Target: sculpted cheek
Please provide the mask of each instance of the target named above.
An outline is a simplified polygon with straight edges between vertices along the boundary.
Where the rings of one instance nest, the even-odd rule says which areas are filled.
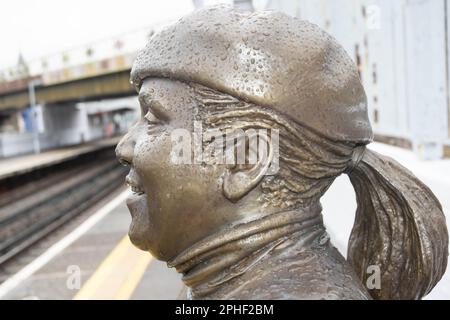
[[[170,154],[170,147],[171,149],[170,140],[166,135],[161,135],[157,137],[153,137],[142,140],[136,145],[135,150],[134,165],[139,174],[150,177],[152,173],[156,173],[161,170],[163,166],[167,166]]]

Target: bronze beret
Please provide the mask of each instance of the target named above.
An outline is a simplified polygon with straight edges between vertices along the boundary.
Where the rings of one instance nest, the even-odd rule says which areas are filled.
[[[152,36],[145,48],[139,52],[131,72],[131,80],[138,91],[143,80],[148,77],[162,77],[189,82],[195,82],[257,104],[270,107],[284,113],[303,125],[334,140],[355,142],[365,144],[371,142],[373,135],[367,112],[367,99],[354,64],[343,48],[329,35],[314,24],[294,18],[279,12],[267,11],[245,14],[239,12],[228,6],[221,5],[195,11]]]

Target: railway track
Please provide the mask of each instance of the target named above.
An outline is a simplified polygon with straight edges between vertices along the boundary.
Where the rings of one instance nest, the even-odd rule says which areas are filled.
[[[52,168],[44,168],[42,172],[27,173],[34,177],[15,177],[18,181],[9,180],[0,182],[0,234],[0,266],[8,262],[25,250],[31,247],[47,236],[65,224],[78,216],[119,188],[123,185],[126,169],[117,162],[112,148],[106,148],[71,160],[67,163],[60,164]]]

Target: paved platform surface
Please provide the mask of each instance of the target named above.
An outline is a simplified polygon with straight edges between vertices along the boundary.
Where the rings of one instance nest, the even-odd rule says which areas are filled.
[[[90,152],[102,147],[115,145],[120,141],[120,137],[114,137],[91,142],[85,144],[79,145],[47,151],[37,154],[27,155],[3,159],[0,159],[0,179],[6,178],[13,175],[30,171],[39,168],[62,162],[69,159],[74,158],[79,155]]]
[[[8,299],[176,299],[182,288],[180,277],[175,270],[167,268],[165,263],[159,262],[146,253],[133,248],[126,236],[130,220],[130,216],[122,198],[117,197],[117,202],[111,210],[89,228],[79,238],[46,262],[38,270],[28,269],[28,275],[24,277],[5,293],[4,285],[0,285],[0,298]],[[347,242],[353,223],[356,206],[355,194],[347,176],[340,176],[322,199],[324,219],[333,243],[345,257],[347,248]],[[394,158],[411,170],[430,187],[442,203],[448,222],[450,221],[450,160],[421,162],[409,151],[381,144],[375,143],[369,148]],[[445,276],[426,299],[450,299],[450,273],[448,268]],[[72,276],[76,270],[81,275],[78,285]]]
[[[136,249],[129,241],[127,234],[131,218],[125,204],[122,200],[119,205],[81,236],[35,272],[18,283],[0,298],[5,299],[176,299],[182,287],[180,277],[175,270],[167,268],[165,264],[152,258],[150,254]],[[0,295],[2,290],[0,285]]]

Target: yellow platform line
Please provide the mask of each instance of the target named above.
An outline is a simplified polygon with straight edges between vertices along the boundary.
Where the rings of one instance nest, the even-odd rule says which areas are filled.
[[[142,251],[134,247],[126,235],[107,257],[103,261],[97,269],[74,297],[75,300],[125,300],[130,298],[145,272],[149,264],[152,260],[152,256],[147,252]]]

